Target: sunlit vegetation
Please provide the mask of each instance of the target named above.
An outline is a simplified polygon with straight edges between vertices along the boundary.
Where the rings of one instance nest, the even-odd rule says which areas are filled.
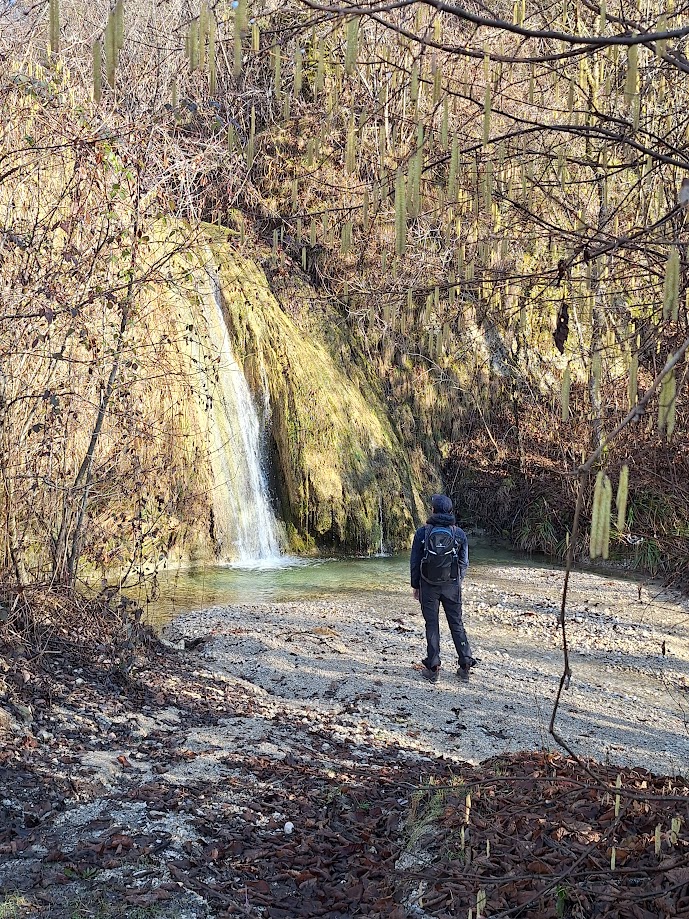
[[[44,523],[33,552],[51,556],[54,572],[69,580],[86,538],[100,527],[112,539],[112,516],[98,517],[103,488],[128,479],[145,483],[137,506],[125,500],[118,529],[154,512],[156,473],[179,438],[175,425],[130,404],[148,361],[171,360],[144,320],[145,291],[169,281],[142,251],[150,222],[163,216],[182,218],[192,237],[200,220],[225,226],[239,252],[260,261],[276,291],[292,275],[333,309],[352,369],[384,396],[401,442],[416,464],[441,468],[464,513],[523,547],[563,555],[569,546],[578,467],[596,451],[582,511],[587,522],[576,546],[596,559],[632,552],[641,565],[680,568],[688,552],[686,421],[687,268],[685,210],[677,194],[689,167],[684,12],[658,4],[501,5],[497,25],[481,13],[438,12],[433,4],[322,8],[318,4],[174,3],[52,1],[42,10],[18,2],[4,13],[3,23],[1,194],[3,227],[2,440],[7,534],[2,567],[25,578],[18,552],[28,508]],[[103,442],[87,453],[106,393],[103,427],[122,436],[122,450],[109,466]],[[88,408],[89,424],[71,455],[63,447],[77,414],[65,391]],[[182,521],[189,508],[163,495],[159,553],[171,517]],[[108,395],[108,379],[116,362],[118,383]],[[606,439],[633,412],[610,445]]]

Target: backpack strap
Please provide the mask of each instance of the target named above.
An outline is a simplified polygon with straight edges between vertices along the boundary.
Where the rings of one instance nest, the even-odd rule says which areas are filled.
[[[422,579],[426,580],[424,573],[424,564],[428,559],[428,544],[431,531],[433,527],[429,524],[425,524],[425,533],[423,547],[423,551],[420,563],[420,572]]]

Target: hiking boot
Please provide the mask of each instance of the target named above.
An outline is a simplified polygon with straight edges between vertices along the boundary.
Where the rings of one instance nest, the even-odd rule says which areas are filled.
[[[432,683],[437,683],[439,679],[440,666],[439,665],[433,668],[429,668],[424,665],[424,669],[422,671],[422,676],[428,681]]]
[[[457,670],[457,675],[460,681],[464,682],[468,682],[470,678],[470,671],[471,667],[475,666],[476,660],[472,658],[470,660],[465,662],[464,664],[460,664]]]

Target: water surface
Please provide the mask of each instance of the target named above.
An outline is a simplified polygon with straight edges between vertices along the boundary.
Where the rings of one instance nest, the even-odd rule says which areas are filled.
[[[401,553],[390,556],[306,559],[285,557],[264,564],[246,565],[223,565],[167,570],[159,574],[157,596],[147,604],[149,620],[160,625],[181,613],[212,606],[296,601],[336,597],[365,596],[371,594],[409,592],[409,553]],[[494,546],[470,543],[470,567],[513,565],[538,568],[557,566],[548,561]]]

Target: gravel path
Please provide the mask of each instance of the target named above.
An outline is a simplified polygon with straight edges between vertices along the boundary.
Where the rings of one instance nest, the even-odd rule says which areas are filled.
[[[562,572],[546,569],[501,567],[471,570],[464,589],[465,622],[479,663],[468,686],[457,682],[446,623],[441,633],[445,667],[438,685],[428,685],[412,667],[424,655],[423,620],[406,584],[354,597],[209,609],[179,616],[165,633],[172,642],[204,636],[207,642],[197,651],[209,669],[249,682],[281,711],[332,730],[334,739],[358,745],[394,741],[411,752],[417,750],[475,763],[495,754],[533,748],[556,748],[547,730],[562,665],[561,639],[557,624]],[[571,581],[568,630],[573,674],[570,689],[564,694],[558,719],[560,732],[579,754],[604,762],[643,766],[659,774],[686,774],[689,757],[689,601],[650,585],[576,572]],[[247,720],[243,730],[278,755],[290,746],[289,730],[282,736],[274,721],[268,736],[263,722]]]

